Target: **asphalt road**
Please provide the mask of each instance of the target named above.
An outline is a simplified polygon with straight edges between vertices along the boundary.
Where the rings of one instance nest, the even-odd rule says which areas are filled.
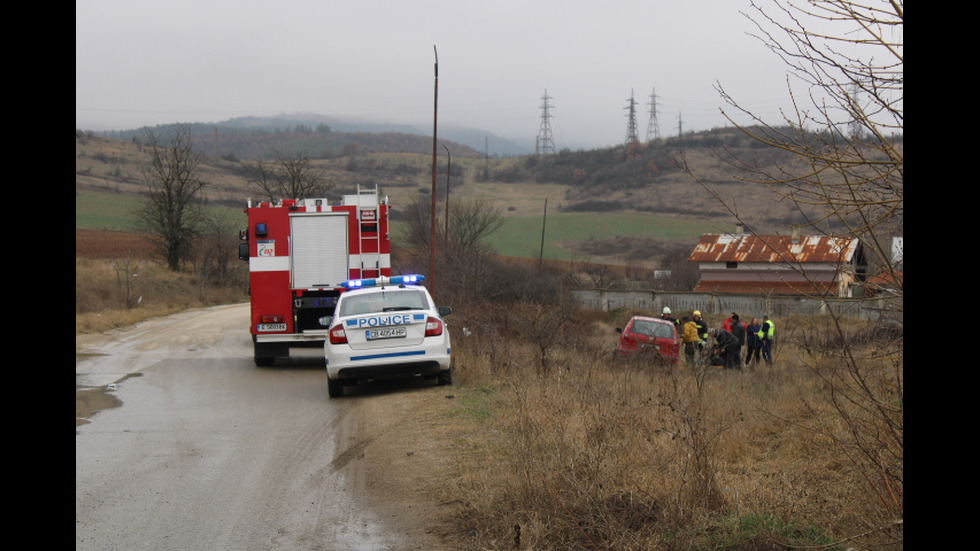
[[[93,354],[76,360],[76,392],[102,393],[111,407],[76,418],[76,550],[265,550],[276,549],[333,550],[381,550],[406,548],[361,499],[365,472],[360,462],[349,460],[359,421],[359,400],[329,400],[324,365],[315,348],[306,361],[296,360],[271,368],[254,367],[247,325],[247,304],[204,309],[152,321],[105,335],[76,337],[76,351]]]

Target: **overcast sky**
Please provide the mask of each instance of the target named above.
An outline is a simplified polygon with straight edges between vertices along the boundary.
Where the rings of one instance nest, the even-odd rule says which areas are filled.
[[[552,131],[557,148],[601,148],[626,141],[629,95],[635,96],[639,137],[644,140],[650,117],[650,95],[656,92],[660,136],[675,136],[681,123],[685,133],[728,125],[718,110],[725,106],[714,86],[719,84],[742,105],[771,122],[780,122],[779,111],[788,105],[786,65],[752,35],[755,28],[740,12],[749,10],[749,0],[482,0],[262,0],[76,0],[76,128],[91,130],[125,129],[179,122],[219,122],[233,117],[304,113],[421,125],[431,136],[434,96],[434,45],[438,53],[438,124],[481,129],[532,147],[541,124],[542,96],[550,95]]]

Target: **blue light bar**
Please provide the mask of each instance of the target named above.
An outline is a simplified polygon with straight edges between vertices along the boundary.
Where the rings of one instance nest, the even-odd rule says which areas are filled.
[[[410,274],[406,275],[400,276],[395,276],[390,279],[393,284],[407,284],[405,285],[421,284],[421,282],[425,280],[425,276],[418,274]]]
[[[388,285],[412,285],[421,284],[425,277],[424,275],[416,274],[408,274],[406,275],[389,277],[383,276],[377,278],[359,279],[349,280],[342,282],[339,286],[344,288],[351,289],[370,287],[382,287]]]

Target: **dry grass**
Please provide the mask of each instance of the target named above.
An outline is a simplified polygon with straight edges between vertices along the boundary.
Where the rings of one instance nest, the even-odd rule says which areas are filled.
[[[471,428],[456,435],[457,471],[449,480],[447,494],[459,504],[455,527],[457,549],[784,549],[783,545],[822,545],[887,525],[900,511],[884,510],[862,467],[842,452],[838,437],[851,431],[835,409],[827,406],[828,377],[798,360],[796,351],[785,346],[775,367],[759,367],[739,372],[712,369],[700,373],[683,366],[664,368],[613,359],[611,325],[605,322],[578,324],[561,345],[549,350],[551,370],[541,371],[535,345],[508,338],[505,326],[487,322],[493,315],[492,308],[481,308],[481,319],[455,319],[454,348],[457,373],[458,414]],[[878,532],[860,543],[874,548],[902,548],[899,532]],[[898,538],[898,546],[887,547],[888,538]],[[471,335],[457,337],[465,325]]]
[[[93,333],[130,325],[150,318],[169,314],[190,308],[219,304],[247,301],[243,285],[224,287],[208,284],[191,272],[171,272],[151,257],[144,238],[137,234],[119,232],[76,229],[76,334]]]
[[[623,323],[609,314],[573,311],[560,326],[560,339],[543,347],[544,333],[522,331],[514,319],[550,320],[544,306],[531,317],[529,305],[459,304],[451,318],[456,374],[451,427],[439,435],[453,466],[442,484],[442,500],[455,511],[445,531],[453,549],[617,550],[778,549],[794,546],[827,545],[826,549],[902,549],[902,448],[883,436],[892,430],[881,418],[894,415],[901,438],[901,394],[890,394],[901,381],[901,342],[854,337],[846,358],[835,345],[828,320],[821,318],[776,319],[781,335],[774,368],[762,366],[740,372],[711,369],[700,372],[680,366],[669,368],[613,359],[614,327]],[[190,307],[247,299],[242,290],[221,291],[199,284],[191,273],[171,273],[152,261],[124,255],[104,260],[81,258],[82,240],[76,235],[76,333],[101,331]],[[879,398],[880,413],[833,400],[841,396],[861,398],[855,388],[863,385]],[[868,335],[864,322],[850,320],[843,335]]]
[[[188,309],[212,305],[248,301],[243,288],[224,288],[203,284],[192,273],[174,273],[157,263],[149,260],[121,259],[111,259],[107,260],[76,258],[76,334],[95,333],[126,326],[148,319],[173,313]]]

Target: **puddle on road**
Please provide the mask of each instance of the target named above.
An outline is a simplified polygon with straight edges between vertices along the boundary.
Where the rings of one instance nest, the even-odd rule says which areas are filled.
[[[119,406],[123,403],[114,395],[115,385],[120,385],[129,378],[142,376],[142,373],[131,373],[108,385],[96,387],[80,385],[76,382],[76,428],[91,422],[91,417],[100,411]],[[76,379],[80,376],[76,373]]]

